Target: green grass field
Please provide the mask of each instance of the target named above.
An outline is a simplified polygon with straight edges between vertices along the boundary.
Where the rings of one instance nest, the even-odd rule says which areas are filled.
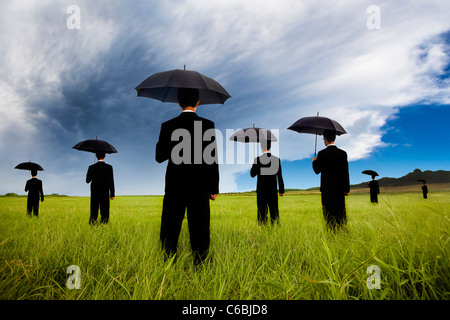
[[[348,226],[345,230],[334,234],[326,231],[322,215],[319,194],[289,194],[279,199],[281,226],[259,228],[256,219],[256,194],[220,195],[211,205],[211,261],[198,269],[193,268],[186,220],[179,239],[179,256],[176,263],[165,262],[160,250],[159,231],[162,197],[116,197],[111,203],[110,224],[102,227],[89,227],[89,197],[48,197],[40,207],[40,219],[26,217],[26,197],[0,197],[0,299],[83,299],[195,299],[219,300],[302,299],[403,299],[446,300],[450,297],[449,228],[450,192],[433,192],[426,201],[417,192],[380,194],[380,204],[370,204],[368,194],[351,194],[347,199]],[[80,267],[81,289],[69,289],[67,268],[72,265]],[[368,289],[367,279],[375,276],[366,272],[370,265],[379,266],[380,288]]]

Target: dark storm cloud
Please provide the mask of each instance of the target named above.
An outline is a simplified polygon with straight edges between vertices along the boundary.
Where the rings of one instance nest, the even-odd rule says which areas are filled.
[[[107,158],[117,167],[118,191],[145,194],[162,191],[164,168],[154,162],[153,154],[161,122],[179,114],[177,104],[166,104],[136,96],[135,87],[152,73],[183,67],[201,72],[218,80],[233,97],[222,106],[204,106],[198,110],[200,115],[213,119],[220,130],[257,126],[282,130],[303,115],[313,115],[318,111],[342,118],[352,134],[353,140],[342,140],[354,159],[363,158],[376,148],[383,147],[381,128],[398,107],[430,95],[445,100],[445,86],[436,89],[430,82],[421,82],[421,75],[439,71],[444,64],[443,47],[436,42],[423,47],[421,54],[425,54],[421,65],[410,64],[411,51],[427,39],[448,30],[448,23],[442,21],[444,2],[429,1],[431,16],[423,15],[420,2],[408,1],[411,6],[408,17],[402,16],[402,4],[379,3],[384,21],[390,28],[371,31],[366,28],[367,9],[371,2],[340,2],[318,1],[309,5],[298,1],[138,1],[130,2],[92,1],[76,1],[81,10],[81,29],[69,30],[66,26],[67,8],[73,1],[26,2],[4,1],[0,5],[2,55],[0,61],[3,73],[0,77],[0,115],[7,120],[0,124],[1,151],[4,156],[0,165],[10,168],[15,159],[32,156],[45,162],[49,170],[45,172],[48,184],[62,193],[85,194],[88,190],[83,180],[87,163],[92,161],[92,156],[70,149],[79,141],[96,137],[111,142],[120,152]],[[307,138],[281,131],[280,151],[285,159],[293,160],[308,157],[311,152],[303,143]],[[243,169],[233,166],[222,166],[221,182],[226,190],[236,190],[233,174]],[[2,178],[15,184],[12,174]],[[70,187],[65,187],[64,180],[74,181]]]

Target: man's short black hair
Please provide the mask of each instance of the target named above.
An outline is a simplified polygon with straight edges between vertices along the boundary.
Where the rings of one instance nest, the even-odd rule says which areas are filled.
[[[336,137],[336,132],[334,130],[330,130],[326,129],[325,131],[324,129],[323,135],[325,139],[329,142],[334,142]]]
[[[106,158],[105,157],[105,152],[96,152],[96,157],[98,160]]]
[[[182,108],[191,107],[195,107],[197,103],[199,100],[199,93],[198,89],[188,88],[180,88],[178,89],[177,98],[179,103]]]
[[[269,140],[264,140],[264,139],[260,141],[261,147],[264,151],[272,149],[271,148],[271,141]]]
[[[34,169],[32,170],[31,171],[31,176],[36,176],[37,175],[37,171],[38,170]]]

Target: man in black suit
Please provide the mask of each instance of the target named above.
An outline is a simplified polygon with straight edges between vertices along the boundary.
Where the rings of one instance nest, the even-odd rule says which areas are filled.
[[[336,135],[335,131],[325,130],[323,134],[324,142],[326,149],[320,151],[317,156],[313,158],[312,168],[316,174],[321,173],[321,183],[320,187],[322,202],[323,214],[329,229],[333,230],[346,224],[346,218],[345,197],[350,191],[348,164],[347,156],[346,152],[336,147],[334,143]]]
[[[39,209],[39,197],[43,203],[44,199],[44,196],[42,184],[42,181],[36,178],[37,174],[37,170],[31,170],[32,179],[30,179],[26,182],[25,191],[26,193],[28,190],[27,205],[27,213],[30,217],[33,213],[34,216],[38,217]]]
[[[379,189],[379,185],[377,181],[375,180],[375,176],[372,176],[372,181],[371,181],[368,183],[370,191],[370,199],[372,203],[378,203],[378,194],[380,193]]]
[[[215,200],[219,191],[219,174],[214,122],[200,117],[195,113],[199,103],[199,94],[197,89],[179,88],[178,93],[178,102],[182,110],[180,115],[162,124],[159,139],[156,145],[156,151],[155,158],[158,163],[168,160],[165,178],[165,192],[162,211],[160,237],[161,243],[166,257],[176,254],[179,236],[186,209],[190,238],[190,242],[194,258],[194,264],[197,265],[204,261],[208,255],[210,243],[210,205],[209,200]]]
[[[89,166],[86,177],[86,183],[91,183],[90,189],[91,189],[90,215],[89,224],[95,224],[97,221],[99,209],[100,209],[101,219],[101,224],[107,224],[109,220],[110,199],[113,200],[115,196],[115,191],[113,173],[113,168],[111,165],[104,163],[105,153],[103,152],[97,152],[96,156],[98,160],[94,165]]]
[[[423,194],[423,198],[426,199],[427,199],[428,189],[427,184],[426,186],[425,182],[423,182],[423,186],[421,187]]]
[[[271,223],[279,222],[278,197],[278,191],[280,196],[284,196],[284,182],[282,176],[282,172],[280,159],[270,153],[270,149],[271,141],[263,141],[261,144],[262,155],[256,158],[252,166],[250,173],[252,178],[257,176],[257,186],[256,190],[257,194],[257,202],[258,214],[257,216],[259,225],[266,224],[267,222],[267,211],[270,210]],[[277,179],[278,181],[279,191],[277,188]]]

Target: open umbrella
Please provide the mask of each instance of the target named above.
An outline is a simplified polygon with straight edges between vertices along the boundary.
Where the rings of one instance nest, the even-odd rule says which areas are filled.
[[[73,145],[73,149],[78,149],[76,150],[91,152],[95,153],[98,152],[102,152],[110,154],[113,153],[117,153],[117,151],[112,145],[105,141],[96,139],[89,139],[91,140],[87,140],[80,142],[74,146]]]
[[[317,135],[322,135],[325,130],[330,130],[335,131],[337,135],[345,134],[346,132],[344,128],[336,121],[325,117],[319,116],[318,112],[316,117],[304,117],[298,120],[287,129],[302,133],[316,134],[315,149],[315,155],[317,148]]]
[[[260,128],[256,128],[253,124],[253,128],[249,128],[241,129],[235,132],[229,139],[232,141],[245,142],[243,143],[253,142],[270,141],[274,142],[278,141],[278,140],[274,134],[270,131],[266,129]]]
[[[231,97],[225,89],[216,81],[196,71],[188,70],[182,70],[178,69],[157,73],[152,75],[146,79],[135,88],[138,96],[152,98],[164,102],[170,102],[177,103],[177,96],[178,88],[194,88],[199,90],[199,95],[200,105],[209,104],[223,104],[227,99]]]
[[[253,123],[253,127],[249,128],[241,129],[237,131],[231,136],[230,136],[229,140],[234,141],[246,143],[257,143],[265,141],[269,141],[274,142],[278,141],[275,135],[270,131],[266,129],[260,128],[256,128]],[[256,155],[255,145],[253,148],[253,154]]]
[[[365,170],[361,172],[364,174],[371,175],[372,177],[377,176],[378,176],[378,173],[376,171],[370,170]]]
[[[45,170],[38,164],[30,161],[28,162],[24,162],[19,164],[14,168],[17,169],[28,170],[32,171],[33,170],[41,171]]]
[[[423,182],[425,185],[426,182],[427,181],[423,179],[419,179],[418,182]]]

